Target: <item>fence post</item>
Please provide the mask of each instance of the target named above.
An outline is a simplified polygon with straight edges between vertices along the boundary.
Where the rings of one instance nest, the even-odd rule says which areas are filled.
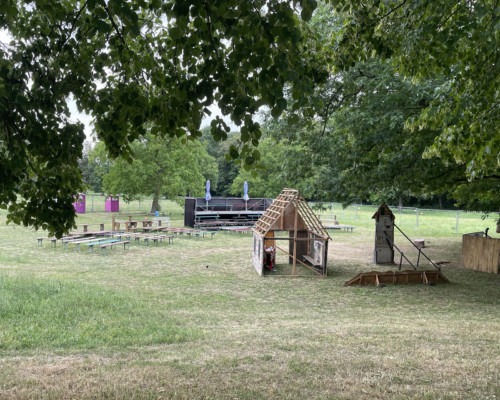
[[[94,212],[94,194],[92,194],[91,199],[91,212]]]
[[[459,219],[459,215],[460,211],[457,211],[456,222],[455,232],[458,233]]]

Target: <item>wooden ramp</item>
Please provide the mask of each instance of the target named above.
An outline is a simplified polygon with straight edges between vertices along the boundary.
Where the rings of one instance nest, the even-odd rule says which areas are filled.
[[[369,285],[375,285],[380,286],[390,284],[404,284],[423,283],[431,285],[437,283],[449,283],[448,279],[442,275],[440,271],[434,270],[419,271],[411,270],[405,270],[403,271],[391,271],[383,272],[373,271],[365,273],[361,273],[357,275],[352,279],[345,283],[344,286]]]

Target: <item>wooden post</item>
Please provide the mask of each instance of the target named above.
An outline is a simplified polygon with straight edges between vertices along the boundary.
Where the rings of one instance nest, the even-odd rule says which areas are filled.
[[[113,214],[112,219],[112,231],[115,231],[115,217]]]
[[[296,200],[294,203],[295,208],[294,225],[294,231],[293,250],[293,260],[292,275],[295,275],[296,263],[296,251],[297,241],[296,243],[297,235],[298,215],[298,205]]]

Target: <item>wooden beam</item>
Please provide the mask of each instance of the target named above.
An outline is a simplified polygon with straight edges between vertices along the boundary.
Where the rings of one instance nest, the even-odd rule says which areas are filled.
[[[303,241],[315,240],[320,241],[326,241],[329,239],[325,238],[316,238],[312,239],[308,238],[292,238],[280,237],[276,237],[272,239],[275,240],[290,240]],[[265,238],[266,240],[270,238]]]
[[[294,229],[293,248],[293,260],[292,275],[295,275],[296,263],[296,249],[297,245],[296,241],[297,237],[298,214],[298,203],[296,200],[294,203],[295,208],[294,225]]]
[[[312,268],[308,265],[304,263],[299,260],[296,260],[305,267],[309,269],[317,274],[321,276],[325,276],[319,272]],[[276,248],[284,253],[290,257],[292,257],[293,256],[286,251],[277,246],[276,247]],[[297,276],[292,272],[293,275],[291,276]]]

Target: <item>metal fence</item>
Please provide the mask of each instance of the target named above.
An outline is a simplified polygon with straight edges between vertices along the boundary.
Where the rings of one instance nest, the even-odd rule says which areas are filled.
[[[130,202],[126,202],[120,197],[119,210],[120,213],[135,212],[139,212],[150,213],[153,200],[152,198],[144,198],[140,200],[135,200]],[[105,212],[105,203],[107,196],[96,194],[86,194],[85,208],[86,213],[99,212]],[[183,215],[183,210],[181,206],[173,201],[163,198],[159,200],[159,206],[161,211],[171,214],[176,214]]]
[[[424,230],[430,232],[446,234],[447,233],[454,233],[459,234],[483,231],[487,228],[490,228],[490,234],[494,233],[499,213],[492,213],[487,216],[481,212],[473,212],[458,210],[425,209],[423,208],[407,207],[389,206],[393,212],[396,218],[396,224],[403,229],[412,230]],[[340,203],[311,203],[312,208],[319,214],[321,219],[327,224],[336,219],[341,224],[347,224],[365,227],[373,227],[373,222],[372,217],[379,206],[354,204],[344,209]]]

